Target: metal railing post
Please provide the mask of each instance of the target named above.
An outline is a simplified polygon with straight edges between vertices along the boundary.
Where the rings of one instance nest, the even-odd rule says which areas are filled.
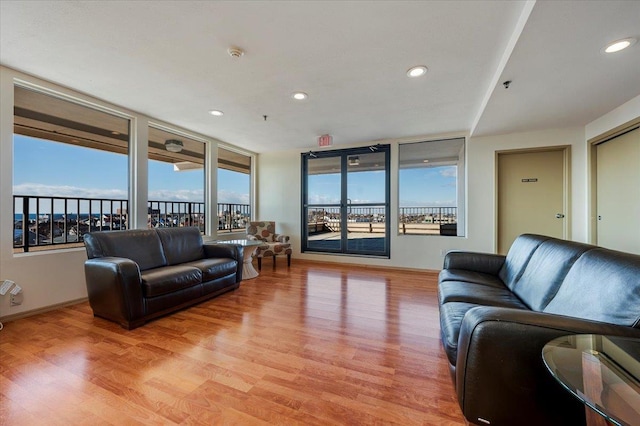
[[[30,217],[29,208],[29,197],[23,197],[23,218],[22,225],[23,249],[25,253],[29,251],[30,235],[29,234],[29,215]]]

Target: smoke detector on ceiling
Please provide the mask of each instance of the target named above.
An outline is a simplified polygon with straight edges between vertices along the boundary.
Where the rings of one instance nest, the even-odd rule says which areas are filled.
[[[244,51],[241,49],[237,47],[229,47],[228,49],[228,53],[231,57],[236,58],[238,58],[244,55]]]

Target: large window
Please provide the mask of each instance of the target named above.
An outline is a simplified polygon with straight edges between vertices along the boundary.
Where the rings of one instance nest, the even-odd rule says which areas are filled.
[[[429,235],[460,236],[464,235],[464,138],[450,139],[403,144],[399,145],[399,233],[403,235]]]
[[[93,230],[126,229],[129,222],[127,214],[128,186],[128,161],[130,120],[89,106],[84,104],[20,86],[15,86],[14,107],[13,167],[14,247],[15,252],[76,246],[81,244],[83,234]]]
[[[205,216],[206,212],[204,196],[205,180],[205,163],[206,143],[159,126],[150,126],[149,130],[148,153],[148,227],[198,226],[201,232],[205,232]]]
[[[250,201],[251,185],[251,156],[225,148],[219,146],[218,151],[217,185],[218,211],[218,232],[243,232],[251,218],[251,205]]]

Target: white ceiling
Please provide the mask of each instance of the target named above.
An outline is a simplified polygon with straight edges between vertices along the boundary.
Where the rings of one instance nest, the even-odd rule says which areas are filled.
[[[618,54],[604,55],[599,51],[607,42],[631,36],[640,38],[640,1],[324,1],[216,1],[39,1],[0,1],[0,63],[176,125],[256,152],[314,148],[319,134],[332,134],[335,146],[384,139],[463,132],[484,135],[586,124],[640,94],[640,43]],[[430,71],[423,78],[409,79],[405,73],[412,65],[427,65]],[[226,50],[237,45],[247,52],[240,58],[231,58]],[[290,94],[299,90],[309,94],[309,100],[294,102]],[[206,112],[214,108],[225,112],[224,117],[213,117]],[[509,90],[502,87],[504,80],[513,80]]]

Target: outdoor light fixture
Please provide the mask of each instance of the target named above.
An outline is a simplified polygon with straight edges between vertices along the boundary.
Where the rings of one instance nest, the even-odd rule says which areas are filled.
[[[358,166],[359,164],[359,157],[357,156],[350,156],[352,157],[348,157],[349,165],[352,166]]]
[[[173,139],[169,139],[171,140],[166,140],[165,145],[165,147],[167,151],[176,153],[182,151],[183,147],[183,142],[179,140]]]

